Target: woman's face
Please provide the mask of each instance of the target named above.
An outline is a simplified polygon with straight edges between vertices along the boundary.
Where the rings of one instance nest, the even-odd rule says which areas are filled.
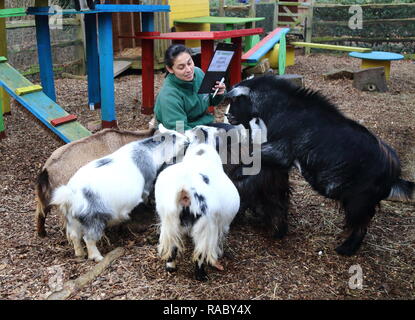
[[[172,73],[178,78],[184,81],[192,81],[194,77],[194,63],[191,56],[186,52],[181,52],[176,58],[172,67],[171,68],[167,66],[166,67],[169,72]]]

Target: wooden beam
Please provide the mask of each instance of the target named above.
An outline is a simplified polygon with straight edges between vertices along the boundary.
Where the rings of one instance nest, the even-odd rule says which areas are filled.
[[[367,48],[355,47],[347,46],[343,46],[324,44],[315,43],[299,42],[290,42],[290,44],[296,46],[314,48],[330,50],[348,51],[357,52],[371,52],[372,50],[373,49]]]

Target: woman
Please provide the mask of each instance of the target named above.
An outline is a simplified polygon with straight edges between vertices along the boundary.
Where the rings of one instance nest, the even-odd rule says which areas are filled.
[[[165,64],[168,74],[158,95],[156,100],[155,111],[155,115],[158,122],[163,124],[167,129],[177,130],[176,125],[178,121],[184,123],[184,130],[190,129],[198,125],[211,125],[225,128],[226,124],[212,124],[215,117],[207,112],[209,105],[217,105],[222,101],[226,86],[218,81],[214,88],[212,88],[212,94],[197,94],[205,73],[199,68],[195,66],[191,55],[191,51],[183,45],[179,44],[173,44],[166,50],[165,57]],[[216,96],[212,99],[213,93],[218,88]]]

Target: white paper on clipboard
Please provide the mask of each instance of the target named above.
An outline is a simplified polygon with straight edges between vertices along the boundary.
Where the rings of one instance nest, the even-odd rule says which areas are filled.
[[[218,50],[217,49],[207,71],[212,72],[226,72],[227,68],[229,65],[234,53],[234,51],[230,51]]]

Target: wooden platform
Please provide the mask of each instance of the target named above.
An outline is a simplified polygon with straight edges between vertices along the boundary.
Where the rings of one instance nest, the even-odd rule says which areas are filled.
[[[114,60],[114,78],[131,67],[132,63],[131,61],[121,60]]]
[[[77,121],[66,123],[55,128],[50,122],[55,119],[69,116],[70,115],[52,100],[42,91],[37,91],[21,95],[16,94],[16,89],[33,86],[31,82],[22,75],[7,62],[0,62],[0,86],[4,88],[8,93],[29,111],[53,132],[59,136],[66,143],[91,135],[91,133]]]

